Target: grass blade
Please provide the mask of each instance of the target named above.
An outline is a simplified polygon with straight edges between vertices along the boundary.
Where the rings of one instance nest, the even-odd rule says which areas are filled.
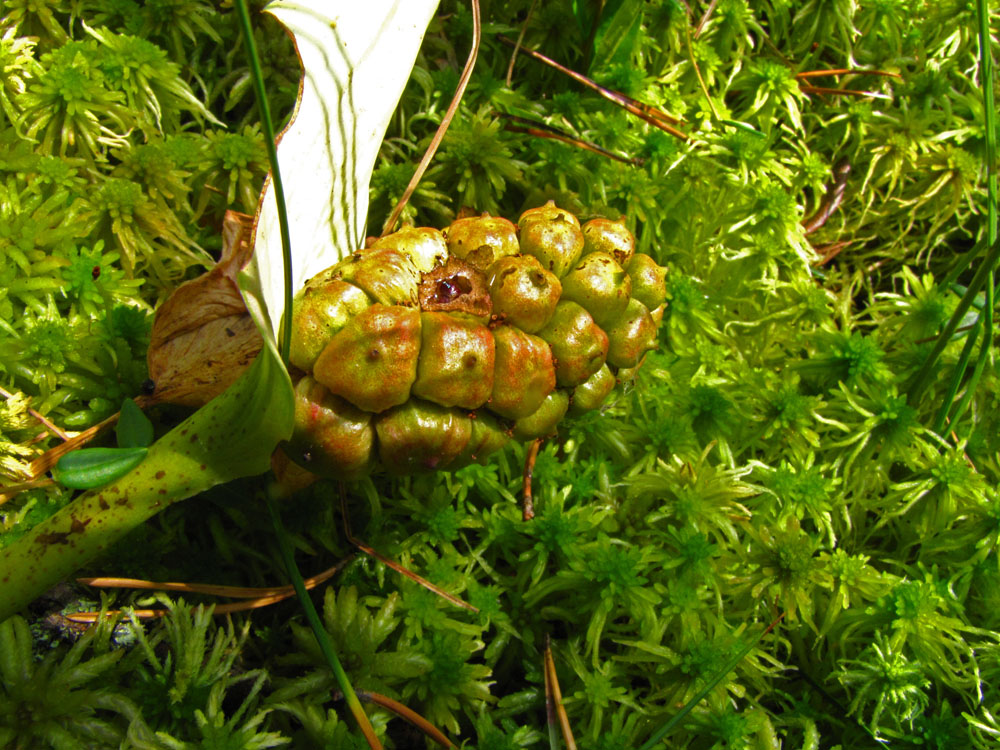
[[[994,241],[988,245],[989,250],[972,279],[966,292],[960,300],[951,318],[939,336],[933,349],[914,377],[908,389],[908,400],[911,405],[918,405],[920,397],[928,385],[935,365],[941,354],[950,342],[952,337],[980,291],[993,276],[992,270],[1000,259],[1000,243]]]
[[[283,259],[284,305],[283,322],[280,349],[282,361],[287,370],[291,342],[292,262],[287,211],[278,162],[273,124],[265,92],[261,67],[257,53],[245,0],[237,0],[236,5],[239,14],[241,31],[247,50],[247,55],[270,164],[272,181],[276,200]],[[340,662],[314,607],[294,559],[283,524],[271,498],[265,494],[265,499],[287,572],[322,652],[333,672],[349,707],[371,748],[382,748],[380,743]]]
[[[268,102],[266,97],[262,72],[251,27],[245,0],[237,0],[236,7],[238,11],[242,36],[247,47],[247,56],[251,71],[251,77],[262,124],[271,170],[271,177],[276,200],[282,249],[284,276],[284,309],[283,320],[287,322],[283,327],[280,345],[281,359],[287,369],[291,340],[291,311],[293,294],[292,271],[292,259],[290,245],[290,236],[284,192],[277,157],[275,132]]]
[[[381,746],[347,675],[342,666],[327,632],[320,619],[295,562],[292,550],[280,516],[269,493],[264,493],[264,499],[275,530],[277,539],[286,570],[321,650],[335,677],[349,707],[370,746],[374,750]]]
[[[782,614],[765,628],[756,638],[751,641],[728,661],[705,685],[702,689],[683,706],[678,713],[673,716],[663,725],[641,746],[640,750],[651,750],[689,714],[693,708],[705,698],[713,688],[733,670],[743,659],[780,621],[785,616]]]
[[[970,403],[992,350],[994,290],[994,272],[997,262],[997,190],[994,168],[996,157],[996,117],[993,84],[993,69],[990,42],[991,38],[986,0],[977,0],[977,10],[980,59],[979,64],[980,82],[983,89],[988,222],[987,227],[987,246],[991,248],[961,300],[947,328],[941,335],[931,355],[918,373],[913,389],[914,401],[926,385],[933,364],[949,340],[960,317],[971,305],[979,291],[980,286],[985,287],[985,305],[970,334],[948,388],[947,395],[937,413],[933,426],[935,432],[941,432],[950,412],[952,424],[959,419]],[[981,348],[972,374],[966,382],[965,392],[956,406],[954,400],[965,374],[975,341],[979,326],[984,324]],[[982,276],[981,284],[974,283]]]

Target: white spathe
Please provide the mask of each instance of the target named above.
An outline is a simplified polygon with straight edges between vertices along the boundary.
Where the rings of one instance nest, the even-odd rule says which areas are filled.
[[[278,159],[288,213],[293,263],[293,290],[298,290],[309,278],[363,246],[371,176],[386,129],[408,79],[425,32],[439,0],[302,0],[272,2],[267,8],[293,35],[304,70],[299,100],[290,125],[279,138]],[[248,274],[260,282],[259,292],[266,307],[266,323],[275,338],[284,303],[282,254],[276,202],[272,184],[267,180],[258,209],[253,265]]]

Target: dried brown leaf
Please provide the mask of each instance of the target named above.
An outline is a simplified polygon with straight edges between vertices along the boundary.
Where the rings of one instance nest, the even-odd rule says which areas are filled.
[[[156,312],[147,359],[150,376],[154,383],[153,397],[156,401],[191,406],[201,406],[224,391],[249,366],[263,346],[263,342],[247,310],[236,281],[237,274],[250,261],[253,251],[250,241],[253,217],[228,210],[224,220],[222,256],[216,266],[201,276],[179,286]]]

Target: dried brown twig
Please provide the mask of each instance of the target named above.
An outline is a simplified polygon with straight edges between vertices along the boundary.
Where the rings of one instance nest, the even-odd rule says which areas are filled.
[[[403,210],[423,176],[454,117],[470,79],[477,58],[481,40],[481,14],[478,0],[471,0],[473,19],[473,37],[471,49],[453,98],[441,122],[410,181],[383,227],[381,236],[385,236],[393,231]]]
[[[469,610],[473,612],[479,612],[478,608],[445,591],[417,574],[409,570],[399,563],[386,557],[354,536],[351,528],[346,505],[346,489],[344,483],[339,482],[342,517],[345,535],[349,542],[363,552],[381,562],[391,569],[445,599],[455,605]]]
[[[596,144],[577,138],[571,134],[542,122],[507,114],[501,114],[500,117],[509,122],[504,126],[506,130],[559,141],[612,159],[624,163],[639,166],[645,161],[639,157],[625,157],[610,151]]]
[[[523,53],[557,70],[598,93],[603,97],[650,124],[685,141],[690,139],[687,134],[672,125],[679,124],[679,120],[656,108],[638,101],[624,94],[602,86],[586,76],[564,66],[541,53],[527,48],[522,48]],[[516,46],[516,42],[502,35],[498,35],[497,39],[510,46]]]
[[[230,604],[215,605],[213,615],[218,615],[264,607],[295,595],[295,589],[290,585],[266,588],[243,587],[209,584],[174,582],[156,582],[138,579],[107,577],[78,578],[77,582],[94,587],[140,589],[171,591],[248,599],[248,601]],[[311,589],[336,575],[355,555],[350,555],[323,572],[304,580],[306,590]],[[102,613],[94,611],[69,614],[64,617],[69,621],[87,623],[96,621]],[[168,609],[133,609],[135,615],[141,619],[168,615]],[[105,611],[106,617],[119,615],[121,610]]]
[[[534,468],[538,453],[543,440],[541,437],[533,441],[529,449],[525,462],[523,482],[522,521],[530,521],[534,516],[532,477]]]

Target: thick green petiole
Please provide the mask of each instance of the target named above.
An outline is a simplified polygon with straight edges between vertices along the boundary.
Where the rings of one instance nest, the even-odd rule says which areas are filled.
[[[104,552],[135,527],[172,504],[219,484],[244,476],[262,473],[268,469],[273,448],[292,431],[291,382],[273,350],[268,347],[232,387],[188,418],[150,447],[147,457],[138,467],[110,485],[85,493],[9,547],[0,550],[0,622],[17,612],[50,587],[73,574],[77,569]]]

